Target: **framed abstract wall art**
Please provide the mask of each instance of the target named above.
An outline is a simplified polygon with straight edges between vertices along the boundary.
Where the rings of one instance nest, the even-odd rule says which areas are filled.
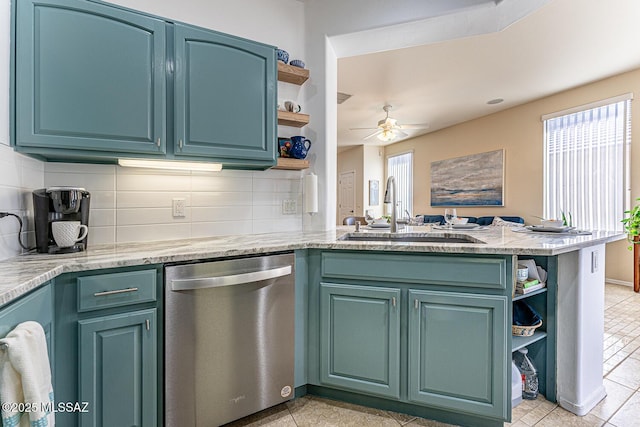
[[[504,206],[504,149],[449,159],[431,162],[431,206]]]

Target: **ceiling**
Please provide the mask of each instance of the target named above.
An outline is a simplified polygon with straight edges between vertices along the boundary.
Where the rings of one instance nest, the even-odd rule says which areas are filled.
[[[428,130],[403,130],[410,138],[447,127],[640,67],[640,0],[554,0],[500,32],[409,48],[338,59],[338,91],[353,96],[338,107],[338,146],[341,151],[355,145],[386,145],[375,137],[362,141],[374,130],[348,130],[352,128],[376,127],[378,121],[385,117],[382,107],[387,103],[393,106],[390,115],[401,124],[428,123]],[[504,102],[490,106],[486,101],[503,97]],[[403,140],[397,137],[392,143]]]

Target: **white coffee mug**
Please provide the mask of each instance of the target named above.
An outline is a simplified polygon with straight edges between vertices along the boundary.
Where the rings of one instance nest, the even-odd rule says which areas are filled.
[[[82,240],[88,235],[88,227],[80,223],[80,221],[57,221],[51,223],[53,237],[58,247],[62,248],[71,247],[77,242]]]
[[[293,101],[287,100],[289,101],[285,101],[284,106],[285,104],[285,109],[290,112],[297,113],[299,113],[301,110],[301,106]]]
[[[525,282],[528,278],[528,267],[520,264],[518,264],[517,273],[517,281],[520,282]]]

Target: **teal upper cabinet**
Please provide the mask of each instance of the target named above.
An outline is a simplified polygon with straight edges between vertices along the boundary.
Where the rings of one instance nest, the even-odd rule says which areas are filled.
[[[16,99],[16,147],[21,151],[49,156],[61,155],[60,149],[87,150],[87,158],[116,152],[131,153],[164,154],[166,141],[165,21],[96,3],[78,0],[22,0],[17,2],[15,71]]]
[[[174,27],[175,59],[175,124],[176,156],[205,156],[244,163],[275,164],[276,98],[276,81],[277,69],[273,47],[214,32],[176,23]]]
[[[202,28],[172,22],[105,3],[85,0],[19,0],[15,5],[12,81],[15,100],[12,104],[12,143],[18,151],[54,160],[114,162],[118,158],[126,157],[215,161],[229,167],[263,169],[275,165],[277,70],[274,47]]]

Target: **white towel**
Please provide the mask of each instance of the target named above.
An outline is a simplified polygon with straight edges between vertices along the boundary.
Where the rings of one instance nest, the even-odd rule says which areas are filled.
[[[2,421],[5,426],[55,427],[53,405],[53,390],[51,382],[51,374],[44,331],[40,324],[31,320],[20,324],[5,337],[0,342],[4,346],[0,351],[0,400],[3,404],[2,409]],[[22,413],[16,409],[22,409],[20,403],[27,404],[28,412]],[[12,403],[19,404],[12,408],[5,403]]]

